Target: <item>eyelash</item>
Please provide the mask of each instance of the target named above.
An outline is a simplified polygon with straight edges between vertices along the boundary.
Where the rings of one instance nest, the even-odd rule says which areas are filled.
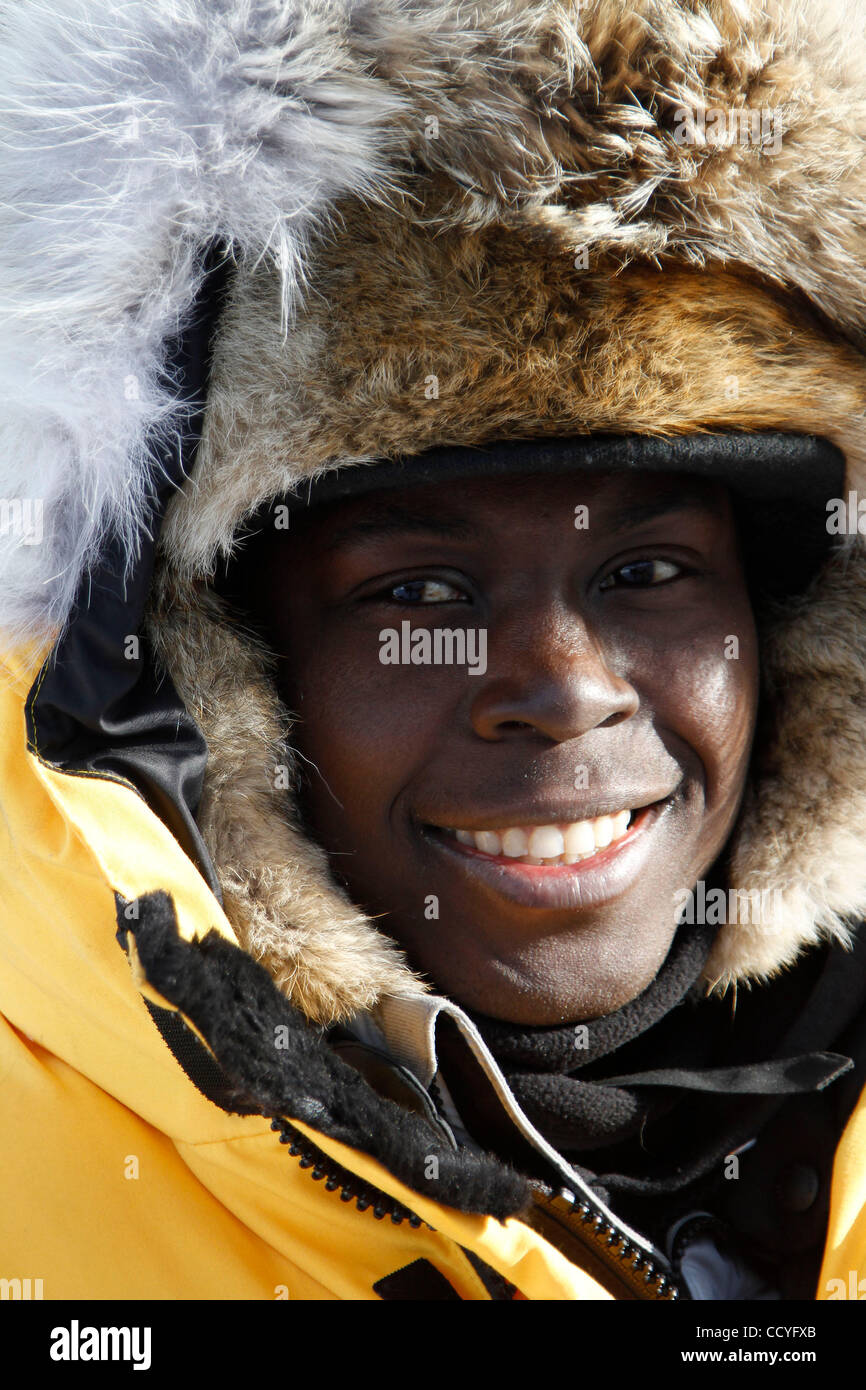
[[[436,600],[432,603],[413,603],[408,600],[402,600],[394,597],[395,591],[402,588],[407,588],[413,585],[419,586],[434,585],[438,584],[442,587],[451,589],[458,593],[458,586],[442,579],[421,577],[401,581],[380,591],[371,597],[396,603],[405,606],[419,607],[424,606],[436,606],[436,604],[460,602],[469,602],[468,596],[463,595],[458,598],[449,598]]]
[[[637,589],[658,588],[674,582],[690,572],[685,566],[676,561],[660,557],[652,557],[640,559],[631,560],[621,565],[602,580],[599,587],[603,592],[617,587]],[[616,585],[610,582],[625,571],[643,566],[670,565],[676,570],[675,574],[655,583],[641,584],[628,584]]]
[[[659,557],[652,557],[627,561],[609,574],[600,582],[599,589],[604,592],[617,588],[638,590],[663,587],[676,581],[689,573],[687,567],[676,561]],[[445,579],[428,577],[417,577],[389,585],[369,597],[375,600],[389,602],[408,607],[432,607],[441,604],[470,601],[468,595],[440,599],[427,603],[395,598],[395,590],[416,586],[439,585],[459,593],[459,586]],[[628,570],[651,565],[669,565],[675,569],[676,573],[654,583],[615,583],[616,578]]]

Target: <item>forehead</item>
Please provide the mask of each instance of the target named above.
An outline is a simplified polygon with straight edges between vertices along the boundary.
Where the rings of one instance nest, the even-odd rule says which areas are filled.
[[[614,534],[671,513],[688,512],[724,520],[728,514],[728,493],[720,483],[683,474],[642,472],[597,473],[574,471],[566,474],[473,478],[412,487],[396,487],[312,509],[303,517],[302,528],[314,528],[323,547],[329,549],[390,534],[434,531],[457,540],[481,539],[504,529],[523,531],[572,522],[577,507],[587,508],[587,528]]]

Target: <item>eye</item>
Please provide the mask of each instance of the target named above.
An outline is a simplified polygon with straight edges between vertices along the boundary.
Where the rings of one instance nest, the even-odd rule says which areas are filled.
[[[618,587],[643,588],[661,585],[671,581],[683,573],[683,567],[671,561],[659,559],[644,559],[631,562],[621,567],[601,581],[599,589],[606,590]]]
[[[397,602],[412,605],[424,605],[460,601],[466,601],[465,595],[453,585],[441,579],[418,578],[404,581],[382,592]]]

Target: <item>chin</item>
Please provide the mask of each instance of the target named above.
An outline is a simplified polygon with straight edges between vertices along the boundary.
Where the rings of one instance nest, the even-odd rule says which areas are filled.
[[[577,973],[573,964],[552,967],[542,972],[499,960],[489,962],[486,968],[477,964],[458,973],[452,969],[443,971],[427,970],[436,990],[463,1007],[500,1021],[529,1026],[542,1026],[590,1021],[615,1012],[643,992],[653,980],[666,954],[665,950],[658,960],[631,962],[627,971],[604,969]]]

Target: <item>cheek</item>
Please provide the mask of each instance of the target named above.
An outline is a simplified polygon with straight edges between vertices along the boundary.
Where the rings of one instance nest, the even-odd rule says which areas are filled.
[[[757,636],[751,609],[743,605],[721,620],[703,626],[670,664],[670,679],[660,695],[664,710],[663,721],[691,751],[702,769],[706,810],[727,820],[737,807],[745,783],[757,713],[759,686]]]
[[[322,643],[284,675],[283,686],[288,707],[299,716],[292,733],[293,744],[314,767],[307,765],[308,802],[316,823],[323,832],[349,831],[355,840],[367,838],[385,824],[398,797],[426,756],[450,710],[447,672],[437,669],[382,665],[378,659],[378,641],[370,654],[369,643],[350,646],[339,639]]]
[[[744,785],[755,727],[758,695],[756,663],[737,658],[720,658],[716,654],[707,657],[696,665],[696,679],[691,694],[693,745],[705,769],[708,807],[726,805],[732,801],[738,801]]]

